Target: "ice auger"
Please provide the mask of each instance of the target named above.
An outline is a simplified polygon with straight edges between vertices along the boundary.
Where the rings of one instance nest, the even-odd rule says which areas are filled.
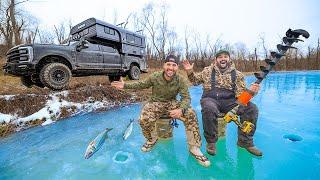
[[[289,29],[286,33],[286,36],[281,40],[283,40],[283,44],[278,44],[277,46],[278,52],[275,51],[271,52],[271,59],[265,59],[267,66],[260,66],[260,68],[261,72],[258,72],[254,73],[254,74],[257,79],[254,83],[260,84],[262,81],[282,57],[285,56],[286,51],[290,48],[297,49],[296,47],[290,46],[294,43],[301,41],[303,42],[303,40],[299,39],[300,35],[307,39],[310,36],[308,32],[302,29],[298,29],[294,30]],[[239,121],[237,113],[239,106],[242,105],[246,106],[249,101],[253,98],[254,94],[253,92],[247,89],[244,91],[238,96],[235,107],[228,112],[224,117],[224,120],[228,123],[232,121],[244,132],[248,134],[249,133],[251,132],[255,125],[250,122],[246,121],[242,123]]]

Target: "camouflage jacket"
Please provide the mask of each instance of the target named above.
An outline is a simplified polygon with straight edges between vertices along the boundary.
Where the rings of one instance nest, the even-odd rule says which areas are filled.
[[[144,89],[152,87],[152,94],[149,100],[149,101],[154,102],[166,102],[174,100],[176,100],[176,96],[180,93],[181,99],[180,107],[185,109],[190,107],[190,96],[188,90],[187,81],[179,75],[177,73],[171,81],[164,80],[163,71],[159,71],[161,72],[156,72],[152,74],[147,78],[143,80],[133,83],[125,83],[124,88],[127,89]]]
[[[191,70],[187,72],[189,80],[195,85],[203,84],[204,90],[205,91],[210,91],[211,89],[211,77],[213,67],[215,70],[215,87],[220,88],[222,88],[226,89],[233,90],[232,85],[231,70],[236,70],[235,93],[236,97],[240,95],[242,91],[244,91],[246,86],[244,78],[244,75],[239,71],[235,69],[235,66],[232,64],[225,72],[221,73],[218,67],[214,64],[204,68],[202,72],[196,73]]]

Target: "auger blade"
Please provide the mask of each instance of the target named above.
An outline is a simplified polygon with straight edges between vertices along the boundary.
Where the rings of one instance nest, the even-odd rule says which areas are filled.
[[[260,74],[262,73],[254,73],[254,75],[258,80],[262,80],[263,78],[264,77]]]
[[[302,29],[298,29],[294,30],[289,29],[286,33],[287,38],[288,37],[295,38],[299,38],[300,34],[301,35],[305,38],[309,38],[310,34],[306,31]]]
[[[277,48],[281,53],[281,51],[285,51],[286,52],[289,48],[296,49],[298,49],[296,47],[284,45],[279,44],[278,43]]]
[[[264,66],[260,66],[260,70],[266,74],[269,73],[269,69],[268,71],[267,68]]]
[[[283,41],[285,44],[289,44],[296,43],[300,41],[303,42],[303,40],[297,38],[283,37]]]
[[[270,59],[265,59],[265,62],[270,65],[273,66],[276,64],[275,62]]]
[[[286,55],[279,53],[278,53],[274,51],[272,51],[271,54],[272,57],[275,58],[279,59],[284,56]]]

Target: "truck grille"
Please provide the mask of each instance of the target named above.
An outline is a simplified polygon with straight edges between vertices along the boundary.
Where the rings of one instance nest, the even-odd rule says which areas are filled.
[[[30,58],[32,61],[32,53],[33,55],[32,48],[30,47],[16,47],[11,49],[10,49],[7,54],[7,62],[13,63],[26,62],[30,61]]]

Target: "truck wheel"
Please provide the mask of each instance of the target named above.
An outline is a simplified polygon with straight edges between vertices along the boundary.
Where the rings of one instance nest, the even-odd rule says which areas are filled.
[[[72,75],[70,69],[65,65],[61,63],[51,63],[46,65],[41,69],[40,74],[40,81],[47,87],[51,89],[58,90],[60,90],[68,87],[68,84],[70,79]]]
[[[31,81],[31,76],[23,76],[19,79],[21,79],[21,83],[25,86],[29,88],[31,88],[33,84],[32,79]]]
[[[138,80],[140,77],[140,71],[139,67],[138,67],[134,65],[133,64],[130,68],[129,73],[128,71],[129,79],[134,80]]]
[[[110,83],[114,81],[119,81],[121,77],[122,76],[109,76],[109,81]]]

